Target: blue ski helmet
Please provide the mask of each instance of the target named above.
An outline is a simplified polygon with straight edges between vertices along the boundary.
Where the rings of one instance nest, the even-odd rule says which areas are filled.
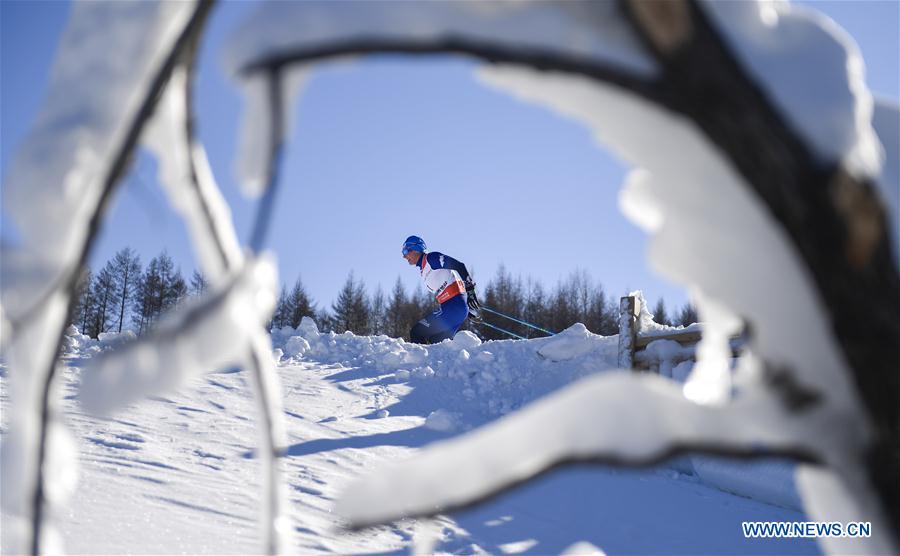
[[[405,257],[408,253],[413,251],[418,252],[424,253],[426,250],[426,245],[423,239],[417,236],[409,236],[405,241],[403,245],[402,251],[402,255]]]

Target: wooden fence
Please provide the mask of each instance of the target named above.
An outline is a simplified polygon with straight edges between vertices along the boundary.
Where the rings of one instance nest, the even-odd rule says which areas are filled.
[[[677,342],[681,348],[673,355],[674,363],[690,360],[696,360],[696,347],[702,337],[702,324],[695,324],[682,330],[666,331],[654,331],[643,333],[639,332],[640,299],[634,296],[625,296],[620,299],[619,312],[619,329],[618,364],[620,368],[655,372],[659,372],[659,362],[646,355],[645,351],[648,345],[657,340],[667,340]],[[746,342],[747,334],[744,332],[731,338],[732,355],[737,356]]]

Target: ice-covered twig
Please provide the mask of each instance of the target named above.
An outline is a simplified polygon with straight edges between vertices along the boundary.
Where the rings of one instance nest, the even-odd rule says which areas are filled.
[[[467,3],[442,1],[408,4],[373,4],[367,1],[284,3],[263,4],[230,39],[226,59],[232,72],[249,74],[264,73],[272,68],[332,57],[392,51],[415,54],[456,52],[496,62],[518,63],[552,69],[591,73],[610,82],[620,81],[639,87],[654,78],[657,69],[614,2],[560,3],[550,1],[508,2],[487,0]]]
[[[268,149],[265,167],[264,188],[255,220],[253,231],[249,244],[251,249],[258,250],[264,245],[266,233],[269,227],[278,184],[278,174],[283,147],[284,135],[284,102],[282,69],[274,68],[267,72],[265,76],[269,138],[266,142]]]
[[[22,238],[21,259],[46,270],[37,279],[3,281],[4,307],[15,324],[7,354],[12,367],[10,433],[4,444],[4,507],[27,520],[24,542],[32,553],[59,550],[49,525],[45,520],[49,502],[61,503],[48,479],[49,464],[54,458],[50,431],[60,429],[51,399],[56,376],[56,359],[63,343],[67,315],[75,299],[79,271],[88,258],[110,199],[127,167],[141,131],[183,50],[200,30],[212,4],[208,2],[140,5],[90,4],[74,8],[54,71],[51,91],[38,123],[15,160],[6,192],[11,211],[16,216]],[[97,32],[97,20],[116,21]],[[84,80],[86,63],[95,79]]]
[[[161,177],[171,202],[187,221],[194,247],[200,258],[202,267],[214,286],[239,269],[243,258],[228,209],[215,182],[202,146],[195,141],[191,109],[193,56],[185,56],[185,62],[175,72],[155,118],[147,131],[145,142],[155,151],[161,162]],[[262,322],[247,313],[243,326],[229,342],[234,351],[229,356],[238,357],[248,369],[253,379],[261,422],[260,439],[261,464],[263,471],[262,491],[265,502],[261,520],[265,553],[280,553],[284,545],[284,519],[285,505],[278,459],[286,442],[281,406],[280,387],[269,354],[272,350]],[[196,341],[186,349],[200,345],[195,342],[205,335],[198,323],[182,322],[181,326],[169,325],[178,331],[168,334],[167,339],[183,336]],[[225,299],[228,292],[214,294],[200,307],[192,308],[196,312],[214,312],[223,310],[224,304],[233,303]],[[215,368],[215,360],[198,361],[174,367],[177,373],[189,372],[193,363],[203,370]],[[260,307],[258,303],[254,309],[268,318],[272,307]],[[256,292],[265,299],[272,297],[267,289]],[[149,387],[166,386],[155,381]],[[261,210],[262,217],[268,220],[269,214]],[[146,394],[147,388],[138,388],[138,392]],[[277,158],[273,157],[271,164],[277,164]],[[157,368],[156,374],[167,371]]]
[[[809,519],[829,523],[843,523],[858,522],[864,515],[871,526],[871,537],[824,537],[819,540],[826,553],[882,556],[888,554],[897,554],[896,548],[892,543],[889,524],[881,513],[878,508],[866,507],[865,503],[876,499],[875,493],[858,491],[869,487],[864,477],[857,477],[852,481],[847,481],[832,470],[825,467],[809,465],[799,465],[795,472],[795,481],[804,503],[804,510]]]
[[[170,204],[186,221],[193,246],[205,275],[215,282],[241,265],[243,257],[231,219],[230,211],[215,182],[203,147],[194,141],[193,116],[191,107],[193,59],[189,57],[174,70],[168,86],[160,100],[153,118],[148,124],[141,140],[158,158],[160,182],[163,186]]]

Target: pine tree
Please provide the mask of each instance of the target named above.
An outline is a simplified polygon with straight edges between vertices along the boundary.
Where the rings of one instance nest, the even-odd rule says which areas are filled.
[[[77,290],[78,300],[72,314],[71,322],[76,325],[81,333],[85,334],[89,325],[91,316],[94,311],[93,284],[93,274],[90,268],[84,268],[80,277]]]
[[[286,314],[288,318],[287,324],[296,329],[300,324],[304,316],[308,316],[313,317],[316,313],[314,305],[307,293],[303,285],[300,277],[298,277],[287,301],[286,309],[290,312]]]
[[[323,308],[317,311],[315,320],[319,331],[323,333],[331,332],[335,330],[334,321],[327,308]]]
[[[368,300],[364,282],[358,281],[354,290],[352,308],[353,306],[353,327],[349,329],[354,333],[362,335],[371,333],[371,309]]]
[[[381,335],[386,333],[387,324],[387,308],[384,291],[379,283],[376,289],[369,304],[370,310],[370,333],[374,335]]]
[[[579,312],[574,302],[575,293],[572,284],[568,282],[558,282],[557,286],[550,300],[549,311],[551,317],[552,329],[556,331],[562,331],[578,321],[579,317]]]
[[[138,282],[133,303],[133,321],[138,329],[138,334],[142,334],[145,329],[154,321],[159,309],[158,304],[162,287],[158,257],[153,257]]]
[[[519,315],[523,309],[524,303],[523,287],[521,278],[514,279],[501,262],[496,275],[488,284],[485,290],[484,305],[496,311],[512,316]],[[505,335],[493,329],[484,327],[483,334],[488,339],[507,339]],[[520,325],[503,322],[503,327],[523,336],[529,332]],[[486,321],[491,320],[488,315],[484,315]]]
[[[543,324],[546,319],[546,294],[542,284],[529,277],[526,282],[526,288],[525,301],[522,314],[524,320],[531,322],[543,327]]]
[[[285,326],[289,322],[290,308],[288,302],[288,297],[286,287],[282,285],[274,313],[268,327],[269,330],[279,329]]]
[[[116,297],[115,268],[112,261],[108,261],[102,270],[98,272],[92,284],[93,309],[88,326],[87,334],[93,338],[98,338],[100,334],[108,331],[117,314]]]
[[[179,269],[174,268],[174,263],[172,259],[165,250],[159,257],[160,261],[160,273],[162,280],[162,286],[160,308],[161,313],[169,310],[177,306],[188,295],[188,287]]]
[[[207,291],[209,284],[207,280],[201,272],[195,269],[193,272],[190,283],[190,294],[196,296],[201,295]]]
[[[682,309],[679,314],[678,320],[678,324],[682,326],[688,326],[691,324],[698,322],[698,316],[696,310],[691,303],[687,303]]]
[[[585,269],[577,269],[569,275],[569,284],[568,288],[570,297],[577,316],[576,319],[590,329],[596,330],[596,323],[591,311],[592,307],[592,280]]]
[[[114,279],[116,290],[116,304],[118,305],[117,332],[121,333],[127,308],[131,303],[137,289],[136,285],[140,278],[141,272],[140,258],[131,248],[127,247],[114,254],[113,262]]]
[[[590,315],[589,319],[590,324],[585,323],[591,331],[597,334],[604,335],[618,334],[617,313],[617,307],[612,304],[608,300],[602,285],[597,284],[593,286],[590,305]]]
[[[164,250],[161,254],[151,260],[142,276],[135,293],[133,309],[134,313],[133,320],[138,329],[139,334],[145,330],[165,312],[175,307],[187,294],[187,286],[179,270],[175,269],[171,258]]]
[[[486,300],[487,304],[496,310],[507,314],[518,313],[523,303],[522,284],[520,279],[514,279],[502,263],[498,268],[497,275],[489,284],[486,293]]]
[[[352,319],[352,311],[354,290],[356,286],[354,280],[352,270],[331,308],[331,320],[333,328],[336,333],[341,333],[349,330],[353,324]]]
[[[615,335],[619,333],[618,313],[619,307],[614,298],[608,298],[605,302],[605,308],[598,333],[605,336]]]
[[[332,313],[334,328],[336,332],[350,331],[356,334],[367,334],[369,330],[369,309],[365,293],[364,282],[355,280],[352,270],[332,307]]]
[[[408,302],[405,289],[399,276],[392,290],[391,297],[386,310],[385,321],[385,333],[391,337],[408,339],[407,334],[412,325],[408,326],[406,315]]]
[[[671,325],[671,322],[667,314],[665,306],[664,300],[661,296],[654,308],[652,313],[654,322],[664,325]]]

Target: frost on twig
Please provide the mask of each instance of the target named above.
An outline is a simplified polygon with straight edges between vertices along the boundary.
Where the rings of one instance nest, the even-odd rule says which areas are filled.
[[[230,213],[212,174],[203,147],[194,140],[191,101],[191,65],[189,61],[176,68],[152,122],[146,131],[144,140],[160,160],[160,176],[171,203],[187,221],[191,238],[204,270],[215,290],[222,284],[228,284],[244,263]],[[237,329],[231,330],[230,349],[213,355],[213,361],[194,354],[194,360],[182,361],[185,365],[179,372],[190,372],[192,365],[209,371],[221,359],[238,357],[248,370],[254,384],[259,411],[263,509],[260,522],[265,553],[280,553],[284,548],[286,502],[278,459],[286,443],[280,385],[270,357],[271,345],[263,325],[273,309],[267,304],[275,300],[264,287],[254,294],[229,293],[211,294],[200,306],[190,309],[196,313],[228,311],[229,295],[244,296],[249,304],[243,309],[254,309],[256,313],[247,313]],[[214,319],[206,322],[207,332],[193,328],[196,324],[182,322],[169,325],[179,331],[170,333],[177,337],[183,333],[200,335],[213,334]],[[172,373],[157,369],[157,377],[137,391],[163,387],[173,380]],[[278,162],[275,156],[269,156],[270,165]],[[261,210],[259,218],[268,218],[269,214]],[[194,317],[185,315],[180,320],[187,321]],[[276,175],[274,166],[267,173]],[[233,282],[225,288],[236,287]],[[195,342],[191,347],[203,346]]]
[[[795,472],[795,480],[803,500],[805,512],[809,519],[817,521],[847,523],[859,520],[861,515],[872,519],[872,537],[824,537],[819,540],[825,552],[833,554],[865,554],[880,555],[896,553],[896,545],[892,544],[889,524],[860,502],[874,499],[874,493],[857,491],[870,488],[864,481],[855,481],[849,484],[837,473],[825,467],[808,465],[800,465]]]
[[[610,464],[649,465],[681,452],[695,450],[746,457],[780,454],[816,462],[821,456],[813,442],[796,442],[801,424],[790,427],[773,426],[785,418],[784,411],[767,396],[753,395],[727,409],[696,404],[684,398],[678,384],[654,375],[612,372],[585,379],[498,421],[462,437],[436,444],[411,461],[386,469],[351,486],[336,508],[356,527],[414,515],[429,515],[466,506],[509,488],[564,463],[597,461]],[[811,413],[810,421],[824,417]]]
[[[22,246],[10,250],[4,245],[2,302],[4,307],[4,350],[11,369],[9,431],[3,446],[3,503],[12,524],[7,533],[16,537],[10,545],[36,553],[61,551],[51,520],[46,518],[65,501],[53,475],[62,456],[65,469],[74,470],[73,456],[54,438],[61,438],[54,391],[56,364],[81,265],[85,264],[109,202],[129,160],[140,131],[187,40],[198,31],[208,12],[209,3],[180,2],[176,3],[91,3],[74,5],[52,73],[49,91],[35,126],[14,159],[4,191],[6,208],[15,219]]]
[[[231,218],[231,212],[214,179],[203,147],[194,141],[190,97],[191,67],[181,64],[174,70],[169,83],[157,106],[154,116],[144,131],[142,141],[158,158],[160,182],[163,186],[170,204],[186,222],[193,245],[205,275],[215,283],[241,263],[243,256]]]

